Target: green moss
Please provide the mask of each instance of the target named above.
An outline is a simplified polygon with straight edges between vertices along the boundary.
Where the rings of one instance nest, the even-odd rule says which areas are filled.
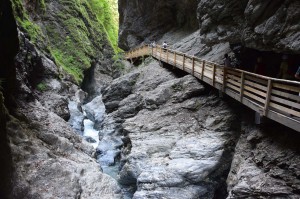
[[[180,91],[184,90],[183,89],[183,86],[179,84],[174,84],[173,86],[172,84],[172,89],[177,92]]]
[[[27,32],[30,37],[30,38],[34,43],[38,41],[38,39],[40,39],[44,37],[44,36],[40,28],[40,27],[30,20],[30,18],[27,12],[22,3],[22,0],[13,0],[12,3],[13,10],[15,14],[17,22],[18,22],[21,27],[22,28],[23,28],[25,32]],[[40,0],[42,1],[44,0]],[[45,7],[45,4],[44,5]]]
[[[93,10],[96,15],[99,22],[103,27],[104,30],[111,45],[114,50],[115,53],[121,52],[121,49],[118,48],[118,30],[119,24],[118,20],[117,1],[115,0],[101,0],[103,1],[95,0],[90,0],[89,2],[92,10]]]
[[[45,50],[51,54],[57,65],[69,74],[73,76],[75,81],[79,84],[83,81],[83,72],[91,66],[93,61],[102,57],[101,51],[106,42],[111,45],[116,54],[121,50],[117,47],[118,39],[118,23],[117,0],[60,0],[57,9],[50,12],[44,12],[41,14],[40,10],[46,11],[47,5],[47,1],[41,0],[36,1],[37,13],[27,12],[24,6],[25,4],[25,0],[12,0],[15,14],[18,23],[25,32],[27,32],[31,40],[35,43],[42,42]],[[39,23],[32,20],[38,14],[41,20]],[[41,28],[38,24],[42,24]],[[26,5],[31,3],[26,2]],[[55,20],[52,19],[53,15]]]
[[[37,86],[37,90],[41,91],[42,92],[47,90],[48,88],[48,86],[44,83],[39,83]]]

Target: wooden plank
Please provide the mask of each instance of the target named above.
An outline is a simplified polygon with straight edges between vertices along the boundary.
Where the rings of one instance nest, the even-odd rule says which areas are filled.
[[[288,117],[275,111],[271,110],[270,109],[267,115],[267,117],[271,119],[288,127],[298,132],[300,132],[300,121],[295,120],[294,118]]]
[[[203,79],[204,74],[205,62],[204,60],[202,63],[202,68],[201,77],[202,75],[201,79]]]
[[[289,99],[297,101],[300,101],[300,95],[299,97],[298,93],[293,95],[293,94],[288,93],[276,90],[273,88],[272,91],[272,95],[275,95]]]
[[[263,86],[259,84],[249,81],[245,79],[245,84],[249,86],[254,87],[257,89],[259,89],[266,92],[267,91],[267,87],[265,86]]]
[[[284,113],[288,115],[289,114],[294,115],[298,117],[300,117],[300,112],[293,110],[277,104],[272,102],[270,102],[270,107],[277,109],[284,112]]]
[[[227,84],[226,87],[228,87],[238,92],[239,94],[239,88],[234,86],[230,84]]]
[[[162,48],[160,48],[160,59],[161,61],[162,52]]]
[[[212,75],[213,81],[213,86],[215,86],[215,80],[216,76],[215,78],[216,73],[215,75],[216,70],[216,66],[214,64],[213,66],[213,77]]]
[[[222,91],[225,92],[226,84],[226,80],[227,82],[226,78],[227,80],[227,69],[228,68],[224,67],[223,74],[223,86]]]
[[[193,56],[192,61],[192,73],[194,76],[195,66],[195,60]]]
[[[274,82],[273,87],[282,89],[288,91],[298,92],[299,94],[300,90],[300,87],[290,86],[292,85],[287,85],[279,83],[275,83]]]
[[[238,87],[240,87],[240,83],[237,82],[231,79],[227,79],[227,82],[232,84]]]
[[[235,75],[239,77],[240,77],[241,73],[242,72],[238,72],[231,68],[227,67],[227,73],[230,74]]]
[[[254,81],[256,83],[263,84],[261,85],[266,85],[267,87],[267,83],[268,81],[264,79],[260,79],[257,77],[255,77],[247,75],[245,77],[246,80]]]
[[[257,96],[246,91],[244,91],[244,95],[251,98],[252,99],[262,103],[263,105],[265,102],[265,100],[264,99]]]
[[[167,51],[167,64],[169,61],[169,50],[167,49],[166,53]]]
[[[255,89],[251,87],[247,86],[244,86],[244,89],[248,91],[252,92],[258,95],[259,95],[264,98],[266,97],[266,93]]]
[[[182,66],[184,71],[185,71],[185,54],[183,54],[183,62]]]
[[[244,85],[245,75],[242,71],[241,80],[240,93],[240,100],[241,102],[243,97]]]
[[[268,81],[268,85],[266,97],[266,103],[265,101],[264,111],[263,115],[266,116],[269,109],[269,105],[271,97],[272,85],[272,81],[270,78]]]
[[[174,66],[176,66],[176,60],[177,62],[176,57],[176,52],[174,50]]]
[[[250,99],[244,98],[242,100],[242,104],[246,105],[248,107],[257,112],[262,113],[263,107],[260,105],[254,102],[249,100]],[[239,93],[236,93],[231,90],[226,89],[225,92],[228,95],[233,98],[237,100],[239,100]]]
[[[284,105],[290,106],[297,109],[300,109],[300,103],[291,101],[281,98],[274,96],[270,96],[270,100],[276,103],[276,102],[279,103],[283,104]]]
[[[237,76],[229,74],[228,73],[227,78],[230,78],[236,80],[238,82],[240,82],[241,78],[240,76]]]

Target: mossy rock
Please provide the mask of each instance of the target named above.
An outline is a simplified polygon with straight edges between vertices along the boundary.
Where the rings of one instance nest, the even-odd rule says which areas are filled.
[[[117,0],[64,0],[53,2],[49,0],[40,0],[32,2],[28,2],[24,0],[12,0],[13,4],[13,9],[20,28],[28,35],[32,42],[38,45],[44,52],[48,52],[59,67],[72,76],[78,85],[82,82],[84,75],[84,71],[91,67],[93,61],[97,60],[101,57],[104,46],[111,46],[111,51],[117,53],[121,50],[117,47],[118,33],[118,22],[115,16],[117,11],[112,9],[110,5],[117,5]],[[30,10],[34,7],[34,11]]]

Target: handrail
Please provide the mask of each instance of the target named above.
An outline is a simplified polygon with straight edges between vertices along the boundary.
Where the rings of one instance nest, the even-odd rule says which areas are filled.
[[[130,51],[125,54],[126,59],[130,59],[150,55],[159,60],[165,62],[189,73],[201,80],[222,91],[231,97],[235,99],[264,116],[269,118],[293,129],[300,132],[300,82],[273,78],[237,69],[225,67],[213,62],[170,49],[165,49],[160,46],[153,47],[144,45]]]

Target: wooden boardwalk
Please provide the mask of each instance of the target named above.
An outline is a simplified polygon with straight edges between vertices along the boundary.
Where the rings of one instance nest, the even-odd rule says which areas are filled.
[[[201,80],[220,90],[236,100],[264,116],[269,118],[286,126],[300,132],[300,82],[272,78],[237,69],[224,67],[215,63],[192,56],[176,51],[168,49],[165,50],[158,46],[154,48],[147,46],[142,46],[126,53],[125,55],[126,59],[132,59],[144,56],[150,55],[163,62],[167,63],[187,72]]]

